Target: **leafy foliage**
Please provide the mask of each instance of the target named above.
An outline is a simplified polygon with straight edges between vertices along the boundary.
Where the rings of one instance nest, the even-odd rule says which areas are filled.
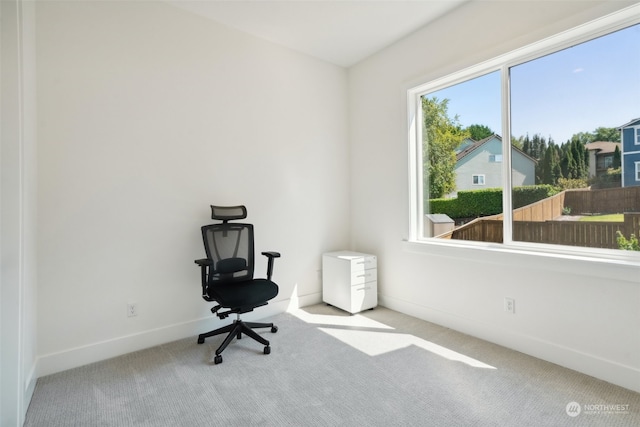
[[[625,238],[620,231],[616,231],[616,239],[619,249],[624,250],[636,251],[640,251],[640,243],[637,237],[633,234],[631,234],[629,239]]]
[[[621,166],[614,169],[610,167],[606,172],[606,173],[593,178],[589,181],[592,186],[599,189],[606,188],[615,188],[621,186],[622,170]]]
[[[562,170],[560,165],[561,149],[555,144],[551,142],[545,151],[543,161],[539,161],[537,167],[539,172],[537,179],[538,182],[554,185],[562,178]]]
[[[533,137],[526,136],[522,138],[522,150],[531,157],[537,160],[535,172],[536,174],[536,182],[540,184],[545,184],[556,185],[561,178],[587,180],[589,172],[589,158],[583,142],[593,138],[593,135],[585,133],[576,134],[572,140],[559,146],[551,138],[547,139],[538,134],[534,134]]]
[[[573,179],[561,178],[558,180],[557,187],[561,190],[588,188],[588,181],[584,179]]]
[[[598,127],[593,133],[593,141],[604,141],[617,142],[621,142],[621,133],[616,128],[612,128]]]
[[[548,185],[539,185],[515,187],[513,190],[512,201],[514,210],[536,202],[552,196],[559,192],[554,186]]]
[[[577,142],[585,144],[598,141],[617,142],[621,142],[621,136],[619,131],[615,128],[598,127],[592,132],[581,132],[574,134],[571,138],[567,143],[572,142]]]
[[[618,145],[616,145],[614,152],[612,167],[614,169],[620,168],[621,166],[621,153],[620,149]]]
[[[424,187],[433,201],[455,191],[456,180],[455,169],[457,159],[455,151],[466,138],[476,141],[484,139],[494,134],[493,130],[483,124],[474,124],[463,129],[458,116],[449,117],[449,100],[435,97],[422,97],[424,115],[423,170]],[[593,132],[582,132],[574,134],[571,139],[560,145],[556,144],[551,137],[547,138],[537,134],[511,138],[512,144],[537,161],[535,169],[535,183],[554,186],[560,189],[582,188],[587,187],[589,175],[589,154],[584,145],[596,141],[620,142],[620,132],[614,128],[597,127]],[[616,147],[613,164],[614,169],[619,168],[621,161],[620,151]],[[614,185],[619,176],[605,178],[602,187]],[[475,215],[486,214],[478,211]]]
[[[438,213],[445,214],[452,218],[464,218],[485,216],[503,213],[502,202],[502,189],[498,188],[487,189],[468,191],[459,191],[457,198],[444,199],[442,198],[430,199],[428,202],[430,206],[425,207],[425,212]],[[538,185],[536,186],[527,186],[517,187],[513,189],[513,200],[514,208],[518,208],[533,203],[551,196],[558,192],[551,185]]]
[[[469,133],[471,138],[476,141],[479,141],[493,135],[494,133],[487,125],[474,124],[467,127],[466,129]]]
[[[441,197],[455,190],[455,173],[456,157],[455,148],[470,135],[468,131],[462,129],[457,115],[450,119],[448,112],[448,99],[440,100],[436,97],[428,98],[422,97],[424,117],[424,131],[423,158],[428,160],[424,164],[423,176],[425,180],[424,186],[429,189],[429,195],[436,198]]]

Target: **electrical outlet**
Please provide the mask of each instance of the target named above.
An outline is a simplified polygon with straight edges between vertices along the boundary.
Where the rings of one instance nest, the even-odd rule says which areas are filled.
[[[509,312],[507,313],[515,314],[515,300],[512,298],[505,297],[504,300],[504,311]]]
[[[131,303],[127,304],[127,316],[130,317],[137,316],[138,312],[137,305],[136,303]]]

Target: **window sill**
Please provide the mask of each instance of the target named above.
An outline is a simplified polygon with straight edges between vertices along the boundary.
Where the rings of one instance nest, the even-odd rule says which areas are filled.
[[[459,261],[466,259],[473,261],[501,265],[507,264],[511,266],[526,268],[539,268],[549,271],[613,280],[624,281],[640,285],[640,253],[620,251],[624,254],[594,256],[592,249],[590,254],[581,252],[579,247],[574,250],[561,250],[549,245],[532,245],[518,244],[506,245],[482,242],[462,242],[438,239],[429,239],[418,241],[403,241],[403,249],[408,252],[434,256],[453,258]]]

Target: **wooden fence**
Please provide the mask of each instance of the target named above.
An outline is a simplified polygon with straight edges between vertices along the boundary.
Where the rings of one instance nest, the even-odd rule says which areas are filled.
[[[616,237],[619,230],[627,239],[630,234],[640,235],[640,213],[626,213],[624,217],[624,222],[591,222],[569,221],[552,221],[540,222],[518,221],[513,223],[513,240],[518,241],[557,244],[573,246],[616,249],[618,248]]]
[[[640,237],[640,213],[625,213],[623,222],[591,222],[569,221],[513,221],[513,240],[526,242],[556,244],[572,246],[617,249],[617,231],[621,232],[627,238],[632,234]],[[501,219],[495,219],[479,218],[441,237],[463,240],[503,243],[503,227]]]
[[[530,205],[514,210],[513,215],[513,240],[518,241],[614,249],[618,248],[616,237],[619,230],[627,239],[631,234],[640,237],[640,187],[597,190],[568,190]],[[502,214],[485,217],[478,218],[450,232],[437,237],[449,239],[468,240],[503,243]],[[554,220],[562,215],[564,206],[571,207],[571,214],[586,213],[614,213],[625,212],[623,222],[587,222]]]
[[[567,190],[565,195],[564,206],[570,208],[572,214],[601,214],[629,212],[636,212],[640,211],[640,186],[634,187],[626,187],[595,190],[582,189],[578,190]]]
[[[562,215],[565,204],[565,197],[567,190],[560,193],[523,207],[513,210],[513,217],[514,221],[543,221],[552,220]],[[495,219],[503,220],[503,214],[495,215]]]

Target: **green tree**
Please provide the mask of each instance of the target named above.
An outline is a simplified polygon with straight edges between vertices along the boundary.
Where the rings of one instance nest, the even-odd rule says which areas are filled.
[[[574,157],[572,151],[569,146],[571,144],[564,144],[563,147],[563,154],[561,162],[562,173],[564,178],[571,179],[577,178],[577,165]]]
[[[575,176],[572,178],[579,179],[588,179],[588,159],[586,156],[584,145],[578,141],[573,141],[570,145],[571,154],[576,163],[575,172]]]
[[[615,128],[597,127],[593,133],[594,137],[593,141],[621,142],[621,136],[620,132]]]
[[[536,166],[536,181],[540,183],[556,185],[560,178],[571,180],[587,180],[589,173],[589,154],[584,145],[596,141],[607,141],[620,142],[620,133],[614,128],[597,127],[593,132],[580,132],[575,134],[565,143],[559,146],[555,144],[551,137],[547,140],[539,134],[535,134],[531,137],[527,134],[517,139],[521,142],[522,150],[531,157],[539,161]],[[613,169],[620,167],[620,150],[615,149]],[[551,146],[555,147],[553,151],[549,150]]]
[[[529,141],[528,135],[525,143],[528,139],[528,151],[525,151],[528,155],[538,161],[535,166],[535,172],[536,182],[539,183],[543,182],[544,170],[543,172],[544,157],[546,153],[547,147],[547,143],[544,137],[539,134],[534,134],[532,138]]]
[[[620,168],[621,166],[621,153],[619,147],[620,146],[616,146],[614,152],[612,167],[614,169]]]
[[[423,150],[424,168],[423,175],[425,180],[424,187],[429,189],[429,198],[440,198],[455,190],[455,173],[456,157],[455,150],[465,138],[470,138],[469,132],[461,127],[458,116],[449,117],[448,106],[449,99],[440,100],[436,97],[428,98],[422,97],[424,116],[424,139]]]
[[[574,134],[568,142],[580,141],[583,144],[599,141],[616,142],[620,142],[620,132],[615,128],[598,127],[592,132],[581,132]]]
[[[467,127],[466,130],[470,133],[470,137],[475,141],[479,141],[488,137],[494,134],[494,133],[487,125],[474,124]]]
[[[560,151],[558,147],[555,143],[550,143],[546,149],[544,157],[540,160],[542,171],[542,177],[539,182],[543,184],[556,185],[558,181],[558,179],[562,177],[560,166]]]
[[[552,170],[552,175],[553,185],[556,185],[558,181],[562,178],[562,171],[561,167],[560,158],[561,150],[556,146],[554,152],[555,150],[555,153],[556,161],[554,161],[551,168]]]
[[[524,152],[528,155],[532,157],[537,158],[537,157],[532,156],[531,149],[531,142],[528,134],[526,134],[526,136],[522,138],[521,136],[520,140],[522,141],[522,151]]]
[[[594,134],[589,132],[580,132],[578,133],[573,135],[569,141],[566,142],[570,143],[568,142],[578,141],[583,144],[585,144],[590,143],[595,141],[594,136]]]
[[[547,143],[546,139],[539,134],[535,134],[532,139],[532,147],[531,149],[532,153],[532,157],[537,159],[541,158],[543,154],[546,150]]]
[[[518,138],[512,135],[511,140],[511,145],[523,151],[524,151],[524,137],[520,137]]]

